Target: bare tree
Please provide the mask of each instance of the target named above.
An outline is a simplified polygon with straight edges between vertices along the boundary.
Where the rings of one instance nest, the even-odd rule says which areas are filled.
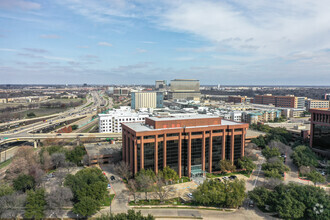
[[[300,168],[299,166],[299,170],[301,174],[302,176],[303,174],[303,176],[311,172],[312,171],[311,167],[307,166],[301,166]]]
[[[291,147],[290,147],[279,141],[274,141],[274,140],[272,141],[267,145],[271,148],[276,148],[281,152],[279,153],[291,155],[292,151]]]
[[[48,216],[51,217],[60,217],[66,212],[63,208],[67,206],[71,206],[71,199],[73,198],[73,194],[70,188],[66,187],[55,187],[51,192],[46,195],[47,208]]]
[[[53,153],[51,156],[51,158],[52,162],[55,167],[56,170],[59,167],[64,165],[65,161],[65,154],[63,153]]]
[[[133,179],[130,179],[128,182],[128,186],[127,186],[129,191],[132,196],[133,194],[134,202],[135,204],[136,202],[136,198],[137,194],[138,186],[137,182]]]
[[[45,152],[44,150],[41,156],[42,158],[42,167],[45,171],[50,170],[53,166],[52,162],[51,157],[48,152],[48,151],[45,150]]]
[[[156,183],[153,188],[154,191],[157,195],[161,203],[165,203],[164,202],[168,197],[170,192],[174,190],[173,186],[166,186],[165,181],[160,175],[159,176],[158,174]]]
[[[69,161],[64,161],[61,166],[67,170],[67,173],[71,173],[73,169],[77,167],[78,166],[74,163]]]
[[[88,166],[89,166],[90,162],[89,157],[86,153],[86,155],[84,155],[83,160],[83,165]]]
[[[144,191],[145,195],[145,199],[148,200],[148,192],[152,190],[152,186],[154,183],[154,181],[152,177],[148,175],[142,174],[140,174],[140,175],[136,177],[136,180],[140,190]]]
[[[132,175],[129,165],[127,164],[123,161],[119,162],[121,163],[116,164],[114,168],[118,175],[122,177],[124,179],[128,180]]]
[[[24,211],[24,206],[26,198],[26,194],[22,194],[17,192],[12,194],[0,197],[0,215],[1,219],[16,219],[16,217]]]
[[[271,190],[273,190],[276,186],[281,184],[282,182],[280,179],[276,178],[269,178],[265,183],[265,187]]]

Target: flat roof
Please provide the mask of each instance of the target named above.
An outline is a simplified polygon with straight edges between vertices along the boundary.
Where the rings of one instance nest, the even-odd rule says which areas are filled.
[[[134,122],[130,122],[126,123],[121,123],[133,130],[137,132],[152,131],[162,130],[166,129],[166,130],[182,128],[183,127],[166,128],[162,128],[156,129],[144,123]],[[205,127],[213,127],[221,125],[233,125],[246,124],[222,119],[221,122],[221,124],[213,125],[192,126],[186,126],[186,128]],[[178,120],[178,118],[174,118],[176,119],[171,119],[174,120]],[[215,118],[215,116],[212,117]],[[186,118],[181,118],[184,119]],[[209,116],[208,118],[210,118]]]
[[[103,143],[100,145],[99,145],[95,143],[89,143],[91,144],[86,144],[84,145],[87,152],[88,156],[108,155],[110,154],[110,155],[120,151],[122,146],[122,144],[113,144]]]
[[[147,117],[150,119],[154,121],[162,121],[177,120],[194,119],[200,119],[219,118],[219,116],[202,115],[200,114],[192,115],[188,115],[188,114],[186,115],[177,115],[167,116],[161,117],[163,116],[157,117]]]

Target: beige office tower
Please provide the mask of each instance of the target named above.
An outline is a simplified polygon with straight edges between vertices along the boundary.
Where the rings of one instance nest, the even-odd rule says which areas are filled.
[[[196,101],[200,100],[201,93],[200,92],[200,85],[199,80],[193,79],[174,79],[176,80],[171,80],[169,96],[169,99],[179,99],[192,100],[196,100]]]

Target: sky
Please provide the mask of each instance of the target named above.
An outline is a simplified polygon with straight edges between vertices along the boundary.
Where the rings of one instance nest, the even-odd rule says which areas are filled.
[[[76,0],[0,0],[0,84],[154,84],[155,80],[168,80],[180,78],[197,79],[204,85],[317,85],[330,86],[330,5],[328,0],[254,0],[250,1],[238,0]]]

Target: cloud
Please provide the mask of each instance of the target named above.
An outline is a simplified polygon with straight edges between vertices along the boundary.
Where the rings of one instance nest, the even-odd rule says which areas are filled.
[[[137,48],[136,51],[136,53],[144,53],[149,52],[147,50],[139,48]]]
[[[41,5],[37,3],[29,1],[17,0],[1,0],[0,3],[0,8],[7,9],[16,9],[29,10],[33,10],[40,9],[41,7]]]
[[[98,45],[101,46],[112,47],[112,44],[107,42],[98,42]]]
[[[47,35],[42,35],[39,37],[46,39],[60,39],[61,37],[61,36],[53,34],[45,34]]]
[[[196,59],[193,57],[178,57],[173,59],[176,61],[190,61]]]
[[[15,52],[16,52],[19,50],[7,48],[0,48],[0,51]]]
[[[36,53],[40,53],[44,54],[45,53],[49,53],[49,51],[43,49],[33,48],[24,48],[24,50],[29,52]]]
[[[301,49],[316,50],[330,46],[328,39],[330,35],[330,15],[328,12],[330,7],[327,1],[323,0],[316,1],[306,0],[299,1],[299,4],[293,1],[281,0],[277,1],[259,0],[254,2],[233,0],[234,1],[216,1],[206,0],[204,1],[181,1],[176,3],[172,3],[168,9],[161,15],[158,21],[164,28],[169,28],[174,31],[193,34],[208,40],[216,46],[223,46],[235,51],[243,53],[248,53],[252,51],[257,54],[263,54],[264,56],[275,55],[279,55]]]
[[[156,42],[152,41],[142,41],[142,43],[147,44],[156,44]]]

